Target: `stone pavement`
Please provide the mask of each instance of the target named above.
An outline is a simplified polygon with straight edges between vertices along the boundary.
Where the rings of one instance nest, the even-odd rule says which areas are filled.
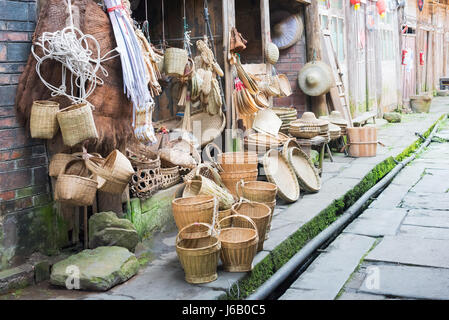
[[[379,140],[384,143],[385,147],[378,146],[377,156],[372,158],[351,158],[341,155],[334,155],[334,162],[325,161],[322,180],[323,184],[322,190],[316,194],[302,194],[300,200],[293,204],[288,205],[278,202],[274,215],[270,237],[265,243],[264,250],[257,254],[254,264],[258,263],[283,241],[327,207],[336,199],[340,197],[355,186],[376,165],[390,156],[396,156],[417,139],[415,132],[423,133],[442,115],[449,110],[449,98],[435,98],[431,110],[431,114],[414,114],[403,116],[403,123],[379,125]],[[105,293],[95,293],[73,292],[61,289],[55,289],[44,283],[37,287],[26,289],[21,292],[21,297],[25,299],[39,298],[59,299],[216,299],[225,293],[232,284],[244,277],[246,273],[226,273],[219,266],[219,279],[211,283],[200,285],[190,285],[184,281],[184,274],[175,252],[175,233],[171,232],[158,233],[144,243],[149,261],[147,265],[142,267],[138,275],[127,282],[112,289]],[[346,270],[337,270],[340,283],[334,286],[337,293],[357,265],[361,255],[373,245],[374,239],[364,235],[346,234],[347,238],[336,243],[334,247],[355,252],[347,252],[347,266],[350,270],[349,274]],[[380,222],[375,233],[381,232],[383,227]],[[389,225],[386,225],[390,233],[394,232]],[[403,185],[392,185],[400,190]],[[328,295],[323,295],[322,298],[333,298]],[[404,182],[408,182],[408,177],[403,177]],[[366,219],[371,219],[367,213]],[[398,222],[395,216],[394,221]]]
[[[375,201],[356,219],[346,228],[293,284],[281,298],[285,300],[304,299],[449,299],[449,142],[445,143],[433,142],[418,158],[405,168],[400,173]],[[449,121],[446,121],[438,134],[442,137],[449,137]]]

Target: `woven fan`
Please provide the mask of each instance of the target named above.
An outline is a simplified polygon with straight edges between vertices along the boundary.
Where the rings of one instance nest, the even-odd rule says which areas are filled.
[[[283,20],[275,25],[273,29],[272,42],[281,50],[286,49],[294,45],[301,39],[303,32],[304,28],[302,18],[297,14],[288,17]]]

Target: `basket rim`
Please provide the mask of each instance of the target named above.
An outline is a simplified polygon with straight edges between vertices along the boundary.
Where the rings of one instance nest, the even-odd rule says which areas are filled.
[[[197,195],[195,196],[194,196],[178,198],[172,200],[172,204],[178,205],[181,206],[190,206],[193,204],[191,203],[183,203],[181,202],[186,202],[195,198],[205,199],[195,203],[196,205],[205,204],[209,202],[214,202],[215,197],[211,195]]]
[[[271,215],[271,208],[266,205],[265,203],[250,201],[251,202],[244,201],[243,202],[235,203],[232,207],[231,209],[235,214],[244,215],[248,217],[253,220],[257,219],[257,220],[266,218]],[[246,214],[241,213],[237,211],[236,207],[239,207],[244,204],[249,205],[257,206],[262,207],[267,210],[268,210],[268,213],[262,216],[253,216]]]

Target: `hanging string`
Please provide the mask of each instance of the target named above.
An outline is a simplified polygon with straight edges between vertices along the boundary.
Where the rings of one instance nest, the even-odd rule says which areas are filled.
[[[164,0],[161,0],[161,4],[162,18],[162,44],[161,46],[164,51],[165,51],[166,47],[166,43],[165,28],[165,5]]]
[[[184,48],[188,53],[189,57],[192,57],[191,49],[192,45],[191,40],[191,31],[188,30],[187,18],[186,13],[186,2],[187,1],[183,0],[183,6],[184,14],[183,18],[184,30]]]

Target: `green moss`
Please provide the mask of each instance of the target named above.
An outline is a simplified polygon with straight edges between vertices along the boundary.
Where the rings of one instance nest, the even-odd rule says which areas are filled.
[[[422,142],[419,138],[395,158],[390,157],[377,165],[352,189],[347,192],[344,196],[336,200],[330,205],[279,245],[266,257],[254,267],[253,271],[244,278],[232,286],[227,294],[222,295],[220,299],[236,300],[245,298],[252,294],[256,289],[266,281],[288,261],[311,240],[335,221],[366,192],[370,189],[396,166],[395,160],[400,161],[408,156],[417,149]],[[435,126],[443,117],[442,117],[424,133],[424,137],[428,137]]]

